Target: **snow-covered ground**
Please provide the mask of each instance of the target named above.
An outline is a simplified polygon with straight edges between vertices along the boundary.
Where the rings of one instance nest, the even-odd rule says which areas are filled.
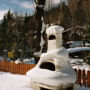
[[[85,63],[81,63],[83,64],[75,65],[75,64],[71,66],[75,69],[79,69],[88,71],[89,69],[90,71],[90,65],[89,65]]]
[[[15,75],[10,73],[0,72],[0,90],[34,90],[30,88],[29,85],[29,78],[23,75]]]
[[[27,76],[23,75],[15,75],[10,73],[0,72],[0,90],[32,90],[34,89],[30,88],[29,83],[29,78]],[[74,90],[90,90],[90,88],[80,87],[79,85],[75,85],[74,88]]]

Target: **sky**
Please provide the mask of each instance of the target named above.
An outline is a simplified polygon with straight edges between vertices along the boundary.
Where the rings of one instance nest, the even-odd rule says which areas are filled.
[[[35,5],[34,0],[0,0],[0,21],[2,19],[5,13],[7,13],[8,9],[9,10],[12,12],[17,12],[23,14],[27,13],[26,12],[30,14],[34,14],[33,13],[35,9]],[[46,0],[46,3],[50,2],[55,5],[59,5],[57,4],[60,3],[62,1],[67,1],[65,0]],[[47,3],[46,5],[48,5]]]
[[[11,12],[15,12],[22,13],[23,14],[27,12],[28,13],[32,14],[34,10],[34,4],[33,0],[0,0],[0,21],[2,19],[4,14],[7,13],[8,10],[11,10]]]

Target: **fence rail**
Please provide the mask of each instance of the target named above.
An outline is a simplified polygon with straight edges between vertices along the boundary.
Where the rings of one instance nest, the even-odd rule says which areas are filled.
[[[25,75],[27,71],[28,71],[36,66],[36,64],[29,64],[21,63],[17,64],[14,62],[8,62],[4,60],[0,62],[0,71],[9,72],[13,73],[14,74],[18,74]],[[75,69],[76,75],[77,73],[77,78],[76,83],[80,85],[81,86],[90,87],[90,73],[89,69],[88,71],[77,69]]]

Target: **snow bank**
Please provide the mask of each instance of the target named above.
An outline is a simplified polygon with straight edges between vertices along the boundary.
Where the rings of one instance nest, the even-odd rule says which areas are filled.
[[[10,73],[0,72],[0,90],[32,90],[34,89],[30,88],[29,84],[28,86],[30,79],[29,78],[23,75],[14,75]]]
[[[30,79],[27,77],[23,75],[14,75],[10,73],[0,72],[0,90],[32,90],[34,89],[30,88],[29,81],[30,83]],[[78,86],[80,85],[75,84],[74,86],[74,90],[90,90],[90,88],[82,87]]]
[[[35,59],[33,58],[29,58],[31,59],[24,59],[23,62],[26,63],[35,64]]]
[[[90,66],[88,64],[84,63],[80,65],[73,65],[72,67],[75,69],[79,69],[88,71],[89,69],[90,71]]]

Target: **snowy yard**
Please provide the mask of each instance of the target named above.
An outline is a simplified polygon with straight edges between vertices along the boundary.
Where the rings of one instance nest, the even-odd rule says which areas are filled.
[[[10,73],[0,72],[0,90],[34,90],[30,88],[29,85],[29,78],[23,75],[15,75]]]
[[[29,78],[23,75],[15,75],[10,73],[0,72],[0,90],[34,90],[30,88],[29,85]],[[81,88],[79,86],[75,85],[74,90],[90,90],[90,88],[83,88],[85,87]]]

